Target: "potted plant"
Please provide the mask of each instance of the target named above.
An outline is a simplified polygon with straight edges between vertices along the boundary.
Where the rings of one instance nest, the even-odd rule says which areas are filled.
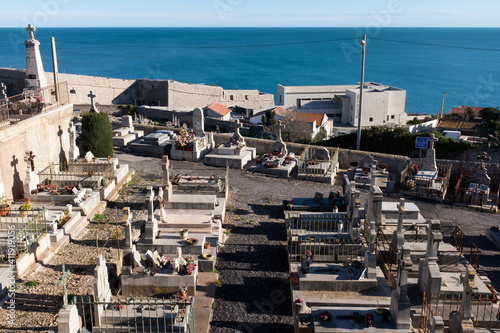
[[[5,196],[7,195],[2,195],[0,198],[0,215],[3,217],[5,217],[8,213],[10,209],[10,207],[11,201]]]
[[[193,246],[191,245],[196,245],[198,243],[198,239],[194,238],[188,238],[187,241],[188,245]]]
[[[182,229],[180,232],[180,238],[186,240],[187,240],[188,236],[188,229]]]
[[[207,249],[211,248],[210,247],[210,243],[211,242],[207,241],[204,243],[204,248]]]
[[[24,204],[22,204],[19,208],[21,216],[24,217],[28,216],[28,211],[33,207],[30,204],[26,203]]]
[[[28,195],[26,198],[25,196],[25,200],[26,204],[30,204],[31,199]]]
[[[327,322],[325,321],[330,321],[332,319],[332,315],[331,312],[325,310],[319,313],[319,317],[320,321]]]
[[[188,291],[187,287],[180,287],[179,290],[180,297],[181,299],[185,299],[187,296]]]

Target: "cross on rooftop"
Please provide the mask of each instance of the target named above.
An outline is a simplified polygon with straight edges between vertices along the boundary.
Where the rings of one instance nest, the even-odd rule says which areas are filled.
[[[24,29],[29,32],[29,38],[27,39],[31,40],[34,40],[34,36],[33,32],[37,29],[35,27],[30,24],[28,24],[28,26]]]
[[[62,275],[61,280],[58,286],[61,287],[63,287],[63,304],[65,310],[68,306],[67,293],[67,282],[68,276],[70,272],[68,269],[66,272],[65,268],[65,264],[63,262],[62,267]]]

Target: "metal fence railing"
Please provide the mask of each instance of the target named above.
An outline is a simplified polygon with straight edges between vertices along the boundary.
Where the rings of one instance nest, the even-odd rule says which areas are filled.
[[[428,325],[428,319],[434,316],[441,316],[446,326],[448,327],[453,313],[459,311],[462,300],[462,294],[436,294],[426,295],[424,292],[423,296],[422,309],[420,323],[420,329],[422,333],[430,332]],[[499,310],[498,301],[494,295],[473,295],[470,308],[472,320],[475,328],[500,328]]]
[[[80,184],[84,187],[91,187],[95,186],[99,188],[106,185],[114,179],[114,167],[112,163],[106,162],[77,163],[70,163],[66,165],[56,164],[52,164],[38,173],[40,181],[46,185],[51,184],[59,187],[72,186]]]
[[[9,126],[31,117],[51,110],[58,107],[69,103],[69,94],[67,86],[67,82],[62,82],[57,85],[59,95],[56,97],[56,86],[54,85],[48,86],[41,89],[26,90],[21,94],[13,96],[0,100],[0,128]]]
[[[21,255],[27,252],[33,244],[37,243],[41,236],[47,232],[47,224],[45,218],[45,208],[40,209],[27,210],[27,216],[23,217],[18,213],[12,213],[0,219],[0,249],[2,252],[2,259],[6,260],[5,251],[12,246],[14,247],[17,255]],[[8,232],[14,229],[14,234],[13,236]],[[12,239],[16,240],[14,244],[8,242]]]
[[[82,324],[89,332],[142,332],[157,333],[161,332],[180,333],[195,333],[194,297],[182,299],[173,296],[169,299],[160,298],[148,299],[142,299],[114,300],[107,302],[96,302],[90,296],[85,300],[83,296],[78,301],[76,295],[71,303],[76,305],[79,313],[82,319]]]

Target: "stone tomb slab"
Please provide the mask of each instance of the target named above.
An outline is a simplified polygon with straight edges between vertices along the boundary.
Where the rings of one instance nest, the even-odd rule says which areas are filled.
[[[395,202],[391,202],[384,201],[382,204],[382,212],[385,216],[386,220],[391,219],[398,219],[399,212],[398,207],[399,202],[393,201]],[[420,215],[420,210],[415,203],[411,202],[405,202],[405,212],[403,215],[404,220],[415,220],[419,219]]]
[[[196,291],[196,284],[198,276],[198,265],[196,265],[191,275],[179,275],[173,272],[171,264],[164,272],[157,273],[153,276],[147,276],[142,272],[135,272],[128,276],[122,275],[122,296],[145,296],[178,295],[180,285],[188,288],[188,295],[194,296]],[[138,269],[139,271],[143,269]]]
[[[311,307],[314,324],[314,332],[324,333],[345,332],[355,333],[368,331],[373,332],[391,332],[398,333],[403,332],[407,333],[409,330],[397,330],[392,316],[390,316],[388,321],[384,322],[381,315],[376,314],[376,308],[370,307],[354,307],[350,308],[346,307]],[[332,320],[324,322],[319,320],[319,314],[324,311],[329,311],[332,315]],[[370,312],[373,316],[374,324],[374,328],[367,329],[365,315]]]
[[[292,159],[290,164],[280,165],[279,167],[275,168],[267,168],[260,164],[256,164],[252,166],[251,166],[250,170],[254,172],[255,172],[274,175],[284,177],[289,177],[297,166],[297,159],[295,158],[296,159]]]
[[[441,286],[441,294],[463,294],[463,285],[461,282],[461,272],[441,272],[442,281]],[[477,294],[486,296],[491,294],[491,292],[480,277],[479,275],[476,275],[474,281],[476,286],[478,287]]]
[[[167,255],[175,254],[177,247],[181,247],[183,254],[188,255],[199,255],[203,254],[203,247],[205,240],[205,234],[189,233],[189,238],[194,238],[198,239],[198,243],[195,245],[188,245],[186,240],[181,239],[178,233],[176,234],[169,234],[165,235],[161,234],[159,238],[155,239],[153,244],[147,244],[143,242],[144,235],[136,245],[138,251],[142,253],[149,250],[153,251],[156,250],[160,253]]]
[[[300,290],[319,291],[353,291],[357,292],[376,289],[377,285],[377,278],[360,280],[361,275],[365,268],[357,269],[350,266],[346,267],[341,264],[325,263],[312,263],[308,274],[304,274],[300,266],[298,267],[299,281],[299,286]],[[349,270],[353,271],[351,274]]]
[[[235,148],[233,147],[229,148],[223,148],[225,149],[218,148],[218,153],[213,152],[209,154],[204,157],[204,164],[213,166],[224,167],[228,166],[233,169],[243,169],[243,167],[256,157],[256,148],[252,148],[248,147],[243,151],[238,154],[234,154]]]
[[[156,156],[160,157],[169,153],[174,142],[175,135],[173,131],[161,130],[155,132],[148,135],[136,142],[130,144],[131,151],[135,154],[141,155]]]

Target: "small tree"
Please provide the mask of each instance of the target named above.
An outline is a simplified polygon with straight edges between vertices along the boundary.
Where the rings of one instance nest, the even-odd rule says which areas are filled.
[[[262,124],[265,126],[272,126],[276,124],[276,112],[273,110],[267,110],[262,118]]]
[[[100,113],[90,112],[82,115],[82,147],[84,155],[87,151],[91,151],[94,156],[99,157],[104,157],[113,156],[113,146],[112,142],[113,130],[108,115],[105,113]]]

